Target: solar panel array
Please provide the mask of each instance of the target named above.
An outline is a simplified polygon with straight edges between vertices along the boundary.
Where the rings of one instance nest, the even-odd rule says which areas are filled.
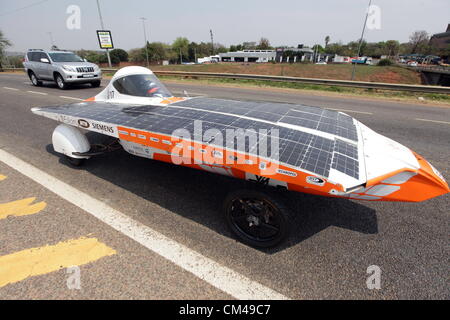
[[[184,129],[195,139],[195,120],[201,120],[202,143],[222,146],[242,152],[271,159],[327,177],[331,168],[335,169],[355,178],[359,178],[357,147],[342,140],[327,138],[282,126],[283,123],[291,124],[334,134],[357,142],[356,128],[351,117],[335,112],[307,106],[283,104],[233,101],[216,99],[200,98],[176,103],[166,107],[156,106],[128,105],[97,102],[93,103],[83,103],[56,107],[42,108],[46,111],[77,117],[93,121],[99,121],[121,126],[134,128],[139,130],[171,135],[178,129]]]
[[[171,106],[187,107],[200,110],[207,110],[217,112],[233,114],[249,117],[260,120],[290,124],[325,132],[355,141],[358,141],[357,131],[352,118],[341,113],[320,108],[307,106],[278,103],[264,102],[249,102],[207,98],[199,98],[178,102]]]

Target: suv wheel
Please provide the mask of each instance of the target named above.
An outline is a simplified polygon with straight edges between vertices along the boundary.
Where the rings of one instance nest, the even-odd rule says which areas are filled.
[[[99,87],[101,83],[101,81],[93,81],[92,83],[91,81],[91,86],[95,88]]]
[[[67,89],[68,85],[64,80],[62,76],[60,74],[56,74],[55,79],[56,83],[59,88],[63,90]]]
[[[31,83],[35,86],[40,86],[42,85],[42,81],[38,80],[38,79],[34,72],[31,71],[29,74],[29,76]]]

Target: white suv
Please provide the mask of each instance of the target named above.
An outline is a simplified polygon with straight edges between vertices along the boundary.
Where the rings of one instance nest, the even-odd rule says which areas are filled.
[[[102,75],[100,68],[95,64],[88,62],[72,52],[64,51],[45,51],[41,49],[30,49],[25,56],[24,63],[25,70],[29,77],[33,85],[38,86],[42,85],[42,81],[54,81],[60,89],[66,89],[71,83],[89,83],[94,87],[99,87],[101,83]]]

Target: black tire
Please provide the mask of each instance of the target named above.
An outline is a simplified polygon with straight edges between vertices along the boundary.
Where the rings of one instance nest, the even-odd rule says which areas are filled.
[[[95,82],[91,82],[91,86],[94,88],[100,87],[101,81],[93,81]]]
[[[73,158],[66,155],[65,158],[68,163],[72,166],[75,167],[79,167],[83,165],[86,159]]]
[[[32,84],[32,85],[37,86],[42,86],[42,81],[39,80],[33,71],[30,71],[29,73],[29,77]]]
[[[229,194],[224,202],[223,209],[228,225],[235,235],[244,243],[253,247],[264,248],[274,247],[283,241],[289,234],[290,225],[289,220],[291,215],[290,211],[283,203],[277,195],[275,190],[273,190],[274,194],[268,190],[261,191],[257,190],[237,190]]]
[[[64,90],[68,88],[68,84],[64,81],[64,79],[60,74],[56,74],[55,77],[55,81],[59,89]]]

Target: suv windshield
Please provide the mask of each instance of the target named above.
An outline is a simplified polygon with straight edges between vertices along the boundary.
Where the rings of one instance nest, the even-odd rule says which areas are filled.
[[[73,53],[69,53],[59,52],[57,53],[49,53],[50,56],[54,63],[55,62],[84,62],[84,60],[80,57],[77,55]]]
[[[164,98],[173,96],[167,88],[159,81],[155,75],[151,74],[141,74],[137,75],[132,75],[117,79],[113,84],[114,88],[122,94],[141,97],[159,97]]]

